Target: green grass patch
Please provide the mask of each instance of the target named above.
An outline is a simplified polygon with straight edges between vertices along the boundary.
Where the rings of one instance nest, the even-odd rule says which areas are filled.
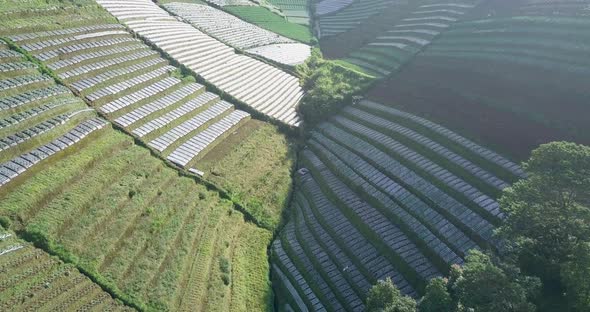
[[[264,311],[268,312],[272,311],[273,293],[271,285],[268,277],[268,273],[270,269],[268,260],[266,246],[270,244],[272,239],[272,234],[268,231],[257,227],[249,223],[245,223],[237,239],[236,245],[233,253],[232,264],[232,286],[230,311],[238,311],[242,312],[253,311]]]
[[[288,138],[275,127],[255,120],[251,120],[238,129],[237,133],[228,137],[218,146],[209,152],[198,164],[198,168],[206,173],[205,178],[228,192],[234,201],[239,203],[264,227],[273,230],[280,224],[283,211],[288,206],[288,200],[291,190],[291,173],[295,164],[295,148]]]
[[[226,6],[222,8],[232,14],[237,16],[246,21],[289,38],[308,44],[312,42],[313,35],[308,27],[290,22],[284,18],[272,12],[266,8],[257,6]]]

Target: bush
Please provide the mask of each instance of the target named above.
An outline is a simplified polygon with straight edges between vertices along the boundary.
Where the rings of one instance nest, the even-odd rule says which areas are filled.
[[[309,124],[314,124],[324,119],[345,105],[352,104],[353,96],[362,94],[371,84],[374,80],[374,78],[346,68],[331,61],[324,60],[318,50],[314,49],[310,58],[303,64],[296,67],[296,70],[302,80],[303,87],[306,91],[306,94],[302,100],[299,110],[305,121]]]
[[[220,260],[220,270],[224,273],[230,274],[230,263],[228,259],[224,257],[223,256]]]
[[[9,229],[11,225],[11,221],[8,217],[4,216],[0,216],[0,226],[1,226],[5,229]]]

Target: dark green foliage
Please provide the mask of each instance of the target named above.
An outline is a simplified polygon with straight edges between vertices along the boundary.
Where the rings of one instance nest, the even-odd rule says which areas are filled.
[[[310,58],[303,64],[296,67],[296,71],[302,80],[303,87],[306,93],[299,107],[300,112],[307,123],[314,124],[324,119],[342,107],[352,103],[353,96],[362,94],[370,85],[374,79],[371,77],[358,72],[353,71],[330,61],[324,60],[318,50],[314,49]]]
[[[223,282],[226,286],[230,284],[231,265],[229,260],[225,257],[221,257],[223,258],[220,258],[220,264],[219,262],[221,273],[221,278]]]
[[[533,152],[531,158],[524,166],[529,177],[517,183],[511,188],[506,190],[500,201],[502,207],[508,215],[506,222],[499,230],[499,235],[508,242],[506,253],[511,262],[519,265],[526,272],[540,277],[543,281],[545,294],[558,298],[564,294],[563,302],[568,302],[571,311],[590,311],[588,279],[584,280],[584,276],[588,277],[590,262],[579,259],[590,259],[590,189],[590,147],[564,142],[556,142],[542,145]]]
[[[0,216],[0,226],[4,228],[5,229],[9,229],[11,224],[11,220],[7,217],[5,216]]]
[[[366,312],[416,312],[416,302],[411,297],[403,296],[393,283],[389,277],[385,280],[381,280],[369,290],[367,298],[366,307]]]
[[[453,267],[455,277],[450,285],[456,297],[454,301],[458,304],[457,311],[468,311],[472,309],[476,312],[494,312],[498,311],[513,312],[535,312],[535,305],[531,303],[531,299],[535,296],[540,286],[538,279],[521,275],[518,269],[499,263],[481,252],[473,249],[467,257],[466,262],[463,268],[457,266]]]
[[[448,281],[446,279],[438,278],[433,278],[429,283],[426,288],[426,293],[421,299],[418,304],[418,310],[421,312],[447,312],[453,310],[452,302],[452,298],[447,289],[447,285]]]
[[[42,249],[48,253],[57,257],[64,262],[75,265],[79,271],[91,279],[95,283],[99,285],[102,289],[110,294],[114,298],[119,300],[125,304],[134,308],[140,311],[146,311],[147,309],[143,304],[136,299],[122,292],[115,284],[108,280],[96,271],[95,264],[82,261],[60,244],[49,239],[47,234],[31,225],[24,231],[20,235],[23,239],[33,243],[38,248]]]
[[[567,295],[570,306],[578,311],[587,311],[590,307],[590,243],[582,243],[570,259],[561,266],[561,276],[563,284],[568,291]]]

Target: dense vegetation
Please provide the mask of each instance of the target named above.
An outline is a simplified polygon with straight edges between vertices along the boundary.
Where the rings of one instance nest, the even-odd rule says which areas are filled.
[[[229,137],[227,143],[209,152],[199,164],[199,168],[205,172],[205,178],[228,192],[233,201],[242,205],[256,220],[262,226],[272,230],[276,229],[287,206],[291,191],[291,174],[296,163],[295,145],[289,142],[289,137],[279,132],[278,128],[259,121],[252,120],[241,128],[236,134]]]
[[[590,147],[564,142],[555,142],[543,145],[532,152],[532,156],[524,165],[529,178],[517,182],[513,187],[506,189],[500,201],[503,209],[507,214],[507,220],[497,232],[505,244],[499,256],[488,255],[476,250],[471,251],[464,266],[453,266],[448,278],[437,278],[430,281],[425,294],[416,304],[406,297],[401,296],[390,280],[380,282],[371,289],[367,297],[368,311],[418,311],[423,312],[446,311],[469,311],[482,312],[505,311],[523,312],[536,311],[572,311],[581,312],[590,310],[590,288],[587,283],[590,278],[590,173]]]
[[[309,27],[302,25],[293,23],[263,7],[257,6],[226,6],[222,8],[232,14],[237,16],[246,21],[289,38],[305,43],[312,43],[313,36],[310,31]]]
[[[312,55],[305,63],[296,67],[297,72],[301,78],[306,93],[299,107],[299,110],[305,121],[310,124],[314,124],[324,119],[328,116],[335,113],[338,109],[351,104],[354,96],[359,95],[368,88],[373,80],[373,77],[343,66],[336,62],[325,60],[318,50],[313,50]]]

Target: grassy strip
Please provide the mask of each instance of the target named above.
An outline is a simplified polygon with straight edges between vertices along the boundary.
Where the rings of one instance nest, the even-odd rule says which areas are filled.
[[[77,144],[78,149],[67,149],[43,161],[29,170],[30,174],[20,174],[27,179],[27,183],[19,185],[16,180],[0,188],[0,195],[2,199],[0,203],[0,213],[20,222],[27,222],[36,207],[45,205],[52,196],[74,181],[77,173],[83,172],[105,158],[114,151],[132,143],[122,135],[103,135],[107,129],[92,134]],[[92,145],[88,144],[92,141]]]
[[[380,76],[380,74],[376,73],[375,73],[357,65],[346,61],[347,60],[339,59],[334,59],[336,60],[331,60],[329,61],[333,63],[348,70],[364,75],[370,76],[374,78],[376,78]]]
[[[0,162],[8,161],[39,146],[52,141],[63,135],[80,123],[90,117],[94,116],[94,112],[83,112],[72,117],[62,125],[58,125],[46,132],[28,139],[19,144],[0,152]]]
[[[123,302],[123,303],[140,311],[146,311],[147,307],[140,301],[124,293],[113,283],[105,278],[91,265],[80,259],[69,251],[64,246],[49,238],[47,234],[40,231],[26,229],[18,233],[23,239],[33,243],[36,247],[41,249],[52,255],[56,256],[66,263],[74,265],[77,269],[105,291],[115,298]]]
[[[6,37],[0,37],[0,39],[6,42],[10,49],[22,54],[28,61],[33,63],[37,65],[40,72],[49,76],[53,78],[58,83],[63,85],[63,81],[50,69],[42,62],[36,58],[30,53],[19,46],[10,39]]]
[[[233,278],[232,283],[230,311],[261,311],[272,312],[273,295],[272,286],[269,280],[269,275],[270,265],[266,247],[272,242],[272,234],[270,231],[256,227],[248,223],[244,223],[241,234],[237,237],[237,241],[232,260],[232,274]]]
[[[257,121],[250,121],[237,130],[237,137],[229,136],[220,148],[211,150],[198,165],[200,169],[206,172],[207,179],[227,190],[234,202],[242,203],[249,212],[267,228],[275,230],[280,225],[285,216],[283,214],[287,207],[291,189],[291,174],[295,169],[296,156],[294,144],[290,144],[287,137],[281,134],[277,128]]]
[[[156,129],[140,138],[146,142],[150,142],[153,140],[190,119],[207,110],[219,100],[218,98],[214,98],[214,99],[204,103],[204,104],[196,109],[184,114],[180,117],[173,120],[163,126]],[[156,119],[172,111],[181,107],[189,101],[201,94],[205,92],[204,87],[195,94],[192,94],[184,98],[163,110],[157,111],[129,126],[131,132]]]
[[[204,303],[202,307],[204,311],[228,311],[229,308],[234,279],[233,272],[233,263],[232,258],[233,252],[236,246],[235,241],[243,230],[241,222],[243,219],[239,213],[230,210],[220,224],[220,229],[225,229],[230,228],[234,231],[219,231],[218,235],[214,243],[214,251],[212,257],[211,268],[207,285],[207,292],[204,298]]]
[[[221,8],[231,14],[245,21],[256,25],[286,37],[292,39],[308,44],[312,43],[313,36],[309,28],[302,25],[289,22],[284,18],[272,12],[268,9],[260,6],[225,6]]]
[[[69,98],[75,101],[69,101],[63,104],[58,101],[47,101],[44,99],[41,101],[37,102],[36,108],[37,107],[44,104],[55,105],[59,105],[55,107],[48,109],[37,115],[33,117],[27,118],[15,124],[12,124],[3,128],[0,128],[0,137],[6,136],[10,134],[25,130],[31,127],[31,125],[35,125],[40,123],[51,118],[62,114],[71,113],[77,110],[87,109],[86,104],[82,101],[73,97]],[[33,105],[28,108],[33,108]],[[9,118],[9,115],[5,116]]]

